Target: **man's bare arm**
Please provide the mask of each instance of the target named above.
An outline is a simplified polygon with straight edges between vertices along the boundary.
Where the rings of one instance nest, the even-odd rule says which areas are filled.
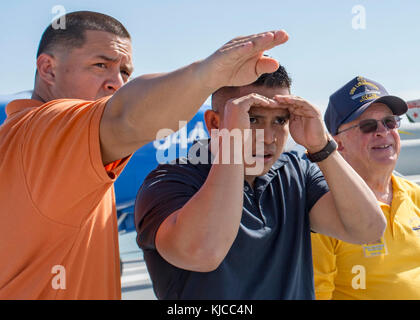
[[[283,31],[273,31],[250,36],[233,39],[207,58],[175,71],[167,73],[155,74],[138,77],[119,89],[108,102],[101,121],[100,130],[101,147],[103,163],[106,164],[129,155],[145,144],[156,139],[156,135],[159,130],[165,128],[178,130],[179,120],[187,121],[191,119],[209,95],[221,87],[226,86],[238,86],[253,83],[261,74],[275,71],[278,67],[278,63],[274,59],[263,56],[263,52],[287,41],[288,35]]]

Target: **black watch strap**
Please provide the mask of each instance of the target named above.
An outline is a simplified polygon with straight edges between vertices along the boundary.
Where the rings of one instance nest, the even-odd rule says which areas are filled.
[[[334,139],[330,139],[324,148],[318,152],[312,154],[308,152],[306,152],[307,158],[312,162],[319,162],[324,160],[332,153],[337,149],[337,144]]]

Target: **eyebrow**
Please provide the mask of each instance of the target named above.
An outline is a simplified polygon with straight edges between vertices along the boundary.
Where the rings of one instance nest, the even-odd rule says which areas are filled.
[[[113,62],[117,62],[118,60],[118,58],[112,58],[108,56],[102,55],[99,55],[95,56],[95,58],[104,59],[102,60]]]
[[[100,59],[104,60],[108,62],[112,62],[114,63],[118,62],[119,59],[117,58],[112,58],[108,56],[104,55],[99,55],[95,56],[96,59]],[[123,66],[130,74],[132,73],[134,69],[132,65],[130,65],[124,64]]]
[[[267,118],[267,116],[266,115],[262,115],[258,114],[249,113],[249,116],[251,116],[255,118],[261,119],[262,118]],[[288,114],[284,115],[279,115],[275,116],[276,118],[285,119],[285,120],[290,118],[290,115]]]

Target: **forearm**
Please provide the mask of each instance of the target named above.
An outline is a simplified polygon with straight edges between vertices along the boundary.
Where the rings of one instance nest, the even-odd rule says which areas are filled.
[[[162,129],[169,129],[174,132],[179,130],[179,121],[189,121],[195,114],[211,93],[210,89],[204,86],[197,78],[198,62],[169,73],[154,74],[138,77],[119,89],[107,103],[101,120],[100,131],[101,147],[103,163],[107,164],[131,154],[144,145],[156,139],[158,131]]]
[[[386,226],[386,221],[377,203],[375,195],[361,177],[354,170],[341,156],[338,152],[334,152],[326,159],[318,163],[319,167],[323,173],[328,184],[337,210],[338,215],[346,232],[351,238],[358,239],[359,242],[365,242],[374,241],[378,239],[382,236]]]
[[[198,77],[199,62],[197,62],[172,72],[167,73],[153,74],[141,76],[131,81],[116,92],[109,102],[109,112],[119,114],[126,124],[132,131],[133,138],[142,143],[146,143],[156,139],[156,133],[163,128],[167,128],[177,131],[179,124],[179,120],[183,120],[187,121],[191,119],[203,103],[212,92],[210,88],[205,87]]]

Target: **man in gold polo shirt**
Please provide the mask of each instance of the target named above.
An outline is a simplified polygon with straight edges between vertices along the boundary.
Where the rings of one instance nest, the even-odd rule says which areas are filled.
[[[319,234],[312,234],[313,257],[316,299],[420,299],[420,187],[414,183],[393,174],[400,150],[400,138],[398,132],[400,120],[399,116],[407,112],[407,105],[402,99],[389,95],[383,86],[376,82],[362,77],[357,77],[331,95],[325,115],[326,126],[337,142],[339,151],[345,159],[365,181],[375,194],[387,221],[387,227],[383,237],[374,243],[359,245],[352,244]]]

